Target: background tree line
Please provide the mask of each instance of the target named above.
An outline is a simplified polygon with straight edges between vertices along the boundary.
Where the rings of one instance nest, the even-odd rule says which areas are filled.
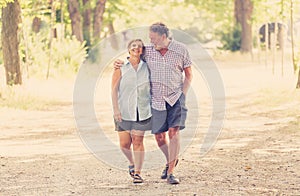
[[[163,2],[156,0],[142,2],[137,0],[128,1],[124,0],[9,0],[0,0],[1,12],[1,49],[3,57],[0,62],[4,64],[7,84],[22,84],[22,75],[28,77],[34,74],[42,72],[42,75],[47,77],[72,70],[76,71],[87,55],[88,49],[92,47],[102,39],[112,34],[116,31],[121,31],[131,27],[149,25],[156,21],[166,22],[170,27],[184,30],[205,44],[217,40],[219,49],[235,51],[239,50],[244,53],[251,53],[254,47],[262,46],[257,40],[261,40],[258,33],[260,28],[265,24],[280,23],[290,27],[299,17],[300,3],[292,0],[189,0],[169,0]],[[270,25],[265,25],[265,49],[268,49]],[[297,68],[297,51],[293,51],[294,67]],[[118,47],[117,43],[112,40],[112,47]],[[293,30],[289,34],[294,40]],[[295,43],[292,48],[297,47]]]

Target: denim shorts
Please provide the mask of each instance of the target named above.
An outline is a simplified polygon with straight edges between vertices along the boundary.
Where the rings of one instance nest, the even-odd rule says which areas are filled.
[[[133,121],[123,120],[122,118],[122,122],[116,122],[114,119],[115,127],[115,131],[120,131],[133,130],[137,130],[144,131],[151,130],[152,126],[152,122],[151,117],[145,120],[139,121]]]
[[[175,127],[179,127],[180,129],[181,130],[185,128],[185,123],[187,116],[187,109],[185,105],[185,96],[182,92],[182,94],[177,101],[173,106],[170,106],[167,102],[166,105],[166,110],[162,111],[159,111],[152,108],[152,134],[160,133],[168,131],[169,128]]]

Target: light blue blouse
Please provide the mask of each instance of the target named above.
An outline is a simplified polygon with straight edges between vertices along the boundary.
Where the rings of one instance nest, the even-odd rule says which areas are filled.
[[[149,72],[147,64],[141,60],[136,71],[131,64],[127,59],[124,64],[120,69],[121,69],[122,76],[120,81],[118,99],[120,111],[123,120],[137,121],[137,110],[139,115],[139,120],[145,120],[151,117],[151,111],[150,100],[151,102],[150,87]]]

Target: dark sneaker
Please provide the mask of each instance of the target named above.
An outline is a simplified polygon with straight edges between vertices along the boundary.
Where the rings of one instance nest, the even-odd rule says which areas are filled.
[[[166,179],[167,177],[168,168],[169,168],[168,164],[166,164],[165,168],[162,173],[161,178],[162,179]],[[177,159],[175,163],[175,168],[177,165],[179,160]]]
[[[169,166],[167,165],[166,164],[165,168],[162,173],[161,178],[162,179],[166,179],[168,177],[167,174]]]
[[[179,179],[177,178],[172,174],[170,174],[169,176],[168,174],[167,181],[169,184],[179,184]]]
[[[138,174],[134,174],[133,179],[133,183],[143,183],[144,181],[140,175]]]

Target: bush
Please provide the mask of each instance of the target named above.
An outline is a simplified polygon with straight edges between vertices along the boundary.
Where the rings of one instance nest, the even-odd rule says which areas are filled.
[[[33,75],[46,77],[48,70],[49,66],[49,76],[54,77],[58,75],[73,74],[76,72],[85,59],[87,55],[85,44],[80,42],[74,37],[68,37],[60,39],[52,39],[51,45],[48,37],[49,33],[46,31],[42,31],[34,35],[34,33],[26,38],[26,40],[22,40],[21,47],[20,46],[21,53],[21,57],[23,60],[24,64],[28,70],[28,75],[31,76]]]
[[[236,25],[232,28],[233,29],[228,31],[230,32],[220,32],[221,38],[221,42],[223,45],[220,49],[233,51],[237,51],[240,50],[241,44],[241,29],[240,25]]]

